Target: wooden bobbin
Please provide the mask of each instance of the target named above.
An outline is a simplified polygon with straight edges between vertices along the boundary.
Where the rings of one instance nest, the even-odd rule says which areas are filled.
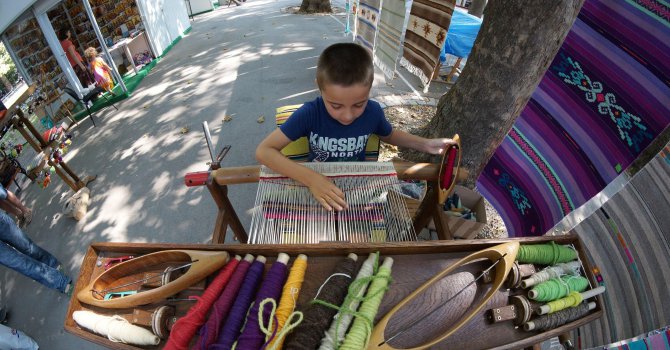
[[[522,280],[527,277],[535,273],[536,273],[536,267],[532,264],[519,264],[518,261],[515,261],[514,265],[513,265],[507,280],[506,281],[506,288],[520,288]]]
[[[522,325],[530,320],[534,310],[533,305],[524,295],[517,295],[509,298],[510,305],[507,305],[502,307],[490,309],[487,313],[487,317],[490,322],[495,323],[503,322],[513,320],[515,325]]]
[[[505,282],[505,287],[510,289],[515,288],[520,288],[521,283],[524,278],[531,275],[536,272],[536,267],[532,264],[520,264],[516,261],[515,261]],[[489,271],[482,276],[483,283],[491,283],[493,279],[491,272]]]
[[[150,327],[155,335],[164,340],[168,336],[170,331],[176,320],[175,313],[175,308],[171,306],[162,306],[152,310],[134,309],[132,314],[120,315],[129,322],[135,325]]]

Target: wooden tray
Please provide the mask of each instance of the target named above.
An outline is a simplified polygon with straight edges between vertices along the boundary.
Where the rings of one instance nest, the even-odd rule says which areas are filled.
[[[393,281],[383,301],[376,319],[381,318],[397,303],[427,280],[459,259],[473,252],[515,239],[524,244],[544,243],[554,241],[559,244],[573,244],[577,250],[587,277],[593,286],[597,286],[582,243],[576,235],[559,236],[495,240],[436,241],[371,244],[328,243],[309,245],[218,245],[184,244],[98,243],[91,244],[83,261],[80,272],[65,320],[65,329],[72,334],[112,349],[143,349],[135,346],[116,343],[81,328],[72,320],[72,312],[79,310],[88,310],[109,315],[132,312],[132,310],[106,310],[82,304],[75,298],[76,294],[104,270],[96,265],[98,258],[128,255],[138,255],[169,249],[226,250],[232,255],[259,254],[268,257],[267,269],[280,251],[294,258],[301,253],[309,256],[306,278],[297,304],[304,305],[309,301],[337,263],[349,253],[359,254],[359,264],[366,259],[369,253],[380,251],[381,257],[394,257],[392,277]],[[510,290],[501,289],[473,319],[436,348],[495,349],[526,347],[574,329],[600,317],[603,312],[601,296],[596,297],[596,308],[583,318],[555,329],[544,332],[527,332],[515,327],[511,321],[493,324],[486,320],[485,312],[492,308],[506,305]],[[446,299],[468,284],[481,269],[487,267],[486,262],[471,264],[444,279],[434,290],[429,290],[421,301],[406,310],[401,310],[400,319],[414,319],[418,315],[425,314],[437,307],[442,308],[391,343],[400,349],[402,342],[413,342],[405,345],[416,345],[433,338],[463,314],[463,305],[471,304],[486,293],[487,287],[478,283],[471,286],[455,300],[444,306],[440,306]],[[176,305],[176,316],[184,315],[193,302],[183,302]],[[201,294],[202,290],[192,289],[180,293],[177,297],[182,298],[188,295]],[[157,347],[147,347],[144,349],[158,349],[165,345],[163,340]],[[150,304],[147,309],[157,307]]]

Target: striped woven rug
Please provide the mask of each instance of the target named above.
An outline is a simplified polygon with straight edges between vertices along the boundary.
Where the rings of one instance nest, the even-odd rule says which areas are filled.
[[[396,68],[396,62],[400,53],[402,32],[405,16],[405,0],[384,0],[382,3],[382,8],[376,43],[374,51],[374,59],[375,63],[384,73],[386,77],[393,79]]]
[[[596,347],[635,337],[670,324],[670,240],[670,145],[636,174],[620,192],[613,196],[597,211],[572,230],[580,236],[588,252],[589,259],[599,271],[602,281],[608,290],[603,295],[604,313],[603,317],[580,328],[579,334],[584,348]],[[573,332],[573,340],[578,335]]]
[[[354,36],[356,42],[368,49],[371,54],[372,54],[374,48],[380,9],[381,0],[360,0],[357,9],[356,31]]]
[[[511,237],[542,235],[569,213],[597,194],[631,164],[638,156],[670,123],[670,8],[665,1],[620,1],[586,0],[574,24],[558,53],[527,105],[479,178],[477,186],[485,198],[501,213]]]
[[[409,22],[406,30],[403,51],[403,56],[399,63],[413,74],[419,77],[424,86],[424,92],[427,92],[431,78],[439,60],[439,56],[443,45],[445,41],[447,32],[455,6],[455,0],[440,1],[426,0],[414,0],[410,12]]]

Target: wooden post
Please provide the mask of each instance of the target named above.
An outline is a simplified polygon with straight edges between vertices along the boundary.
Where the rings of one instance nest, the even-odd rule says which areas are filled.
[[[20,108],[16,108],[16,116],[12,120],[14,126],[23,136],[36,152],[40,153],[49,145],[42,137],[37,130],[25,116],[23,112]],[[54,167],[57,175],[75,192],[82,188],[86,185],[64,161],[56,163],[49,159],[47,164]]]
[[[442,209],[442,203],[439,202],[439,194],[438,196],[439,187],[437,181],[428,181],[428,189],[424,198],[419,207],[413,224],[415,232],[418,234],[428,225],[432,218],[437,232],[438,239],[443,240],[452,240],[453,236],[450,230],[447,222],[447,218]]]
[[[217,184],[211,176],[207,183],[207,187],[211,194],[213,199],[217,206],[218,210],[218,214],[212,236],[212,244],[221,244],[225,243],[225,238],[228,226],[230,225],[236,239],[241,243],[247,243],[248,237],[246,232],[234,209],[234,208],[227,195],[227,186]]]

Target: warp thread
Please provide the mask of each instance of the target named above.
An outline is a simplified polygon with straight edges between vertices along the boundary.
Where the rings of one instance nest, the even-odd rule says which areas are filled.
[[[555,313],[544,315],[532,320],[534,325],[534,330],[543,331],[553,329],[565,324],[581,318],[590,312],[588,303],[581,303],[579,305],[555,312]]]
[[[267,299],[276,300],[280,298],[282,290],[288,274],[288,269],[287,265],[288,259],[288,255],[282,253],[277,260],[272,265],[262,282],[254,303],[248,314],[245,325],[238,339],[236,349],[243,350],[258,350],[266,341],[265,336],[261,331],[261,321],[263,325],[272,323],[272,315],[274,315],[274,310],[260,309],[261,302]]]
[[[367,348],[374,324],[374,319],[378,311],[379,307],[391,281],[391,270],[393,262],[393,258],[387,257],[379,268],[379,271],[374,276],[364,300],[358,312],[355,313],[355,319],[340,349],[343,350],[358,350]]]
[[[152,345],[158,345],[160,342],[160,338],[147,329],[130,324],[127,320],[118,315],[110,316],[101,315],[90,311],[75,311],[72,316],[75,322],[81,326],[101,335],[106,336],[110,341],[143,346]]]
[[[345,337],[345,334],[351,323],[361,301],[364,297],[372,276],[377,270],[378,265],[379,253],[371,253],[361,267],[356,277],[349,287],[347,295],[339,311],[334,317],[333,321],[321,341],[320,350],[333,350],[338,348]]]
[[[288,277],[283,289],[281,298],[275,312],[276,321],[273,327],[273,333],[275,333],[267,347],[269,349],[281,349],[285,338],[284,335],[288,332],[282,332],[283,328],[287,321],[293,314],[305,276],[305,272],[307,267],[307,256],[301,253],[293,263]],[[302,313],[300,313],[300,320],[302,320]]]
[[[534,300],[543,302],[556,300],[566,296],[572,291],[581,292],[585,290],[589,285],[589,280],[581,276],[574,276],[570,275],[568,276],[562,276],[558,278],[551,279],[540,284],[531,289],[529,293],[529,297]]]
[[[356,254],[351,254],[336,266],[333,272],[321,286],[313,300],[306,308],[303,312],[304,316],[303,322],[300,323],[288,337],[285,348],[290,350],[297,349],[311,350],[317,348],[319,344],[324,332],[328,327],[333,317],[337,312],[337,308],[341,305],[346,295],[348,287],[351,281],[356,268]]]
[[[207,350],[218,338],[223,323],[227,317],[245,277],[251,265],[251,260],[246,256],[237,266],[229,282],[213,306],[209,317],[205,325],[201,328],[200,337],[194,348],[197,350]]]
[[[546,265],[554,265],[571,261],[577,259],[577,252],[573,249],[569,247],[558,245],[553,241],[548,244],[524,244],[520,246],[517,256],[517,260],[522,263],[530,263]]]
[[[167,350],[186,350],[191,340],[200,326],[205,323],[207,313],[212,305],[220,295],[230,279],[241,258],[240,256],[235,256],[235,258],[230,260],[220,271],[207,288],[194,306],[190,308],[187,314],[183,317],[179,318],[172,328],[169,338],[164,348]]]
[[[579,275],[579,271],[580,265],[579,261],[573,261],[566,263],[560,263],[556,265],[548,267],[538,272],[533,274],[526,279],[523,280],[521,284],[522,288],[528,288],[538,284],[549,280],[553,278],[558,278],[564,275]]]
[[[259,255],[249,269],[247,273],[233,305],[227,318],[220,332],[216,342],[209,347],[210,350],[230,350],[238,337],[252,300],[255,296],[256,292],[261,281],[263,272],[265,265],[265,258]]]
[[[546,304],[549,308],[549,314],[562,310],[579,305],[583,300],[582,295],[578,292],[571,292],[567,297],[552,301]]]

